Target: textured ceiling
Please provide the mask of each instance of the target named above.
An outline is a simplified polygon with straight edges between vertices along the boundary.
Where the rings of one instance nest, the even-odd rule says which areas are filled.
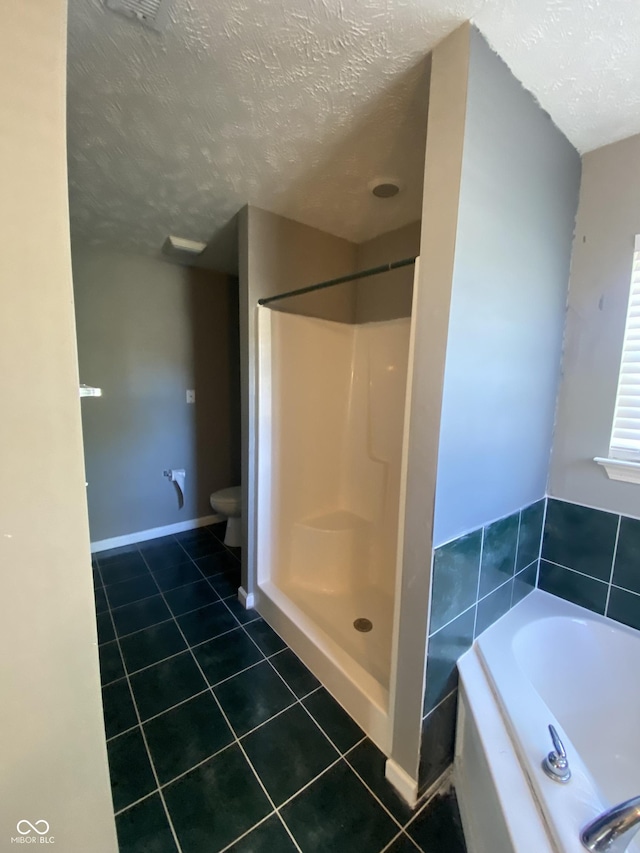
[[[158,34],[104,9],[100,0],[69,0],[68,140],[71,219],[73,242],[156,253],[168,233],[213,243],[212,264],[228,268],[233,235],[228,222],[247,201],[357,242],[419,218],[427,97],[426,56],[431,47],[469,17],[581,152],[640,131],[640,5],[632,0],[305,0],[175,0],[172,26]],[[390,201],[373,198],[366,185],[376,176],[399,180],[403,191]]]

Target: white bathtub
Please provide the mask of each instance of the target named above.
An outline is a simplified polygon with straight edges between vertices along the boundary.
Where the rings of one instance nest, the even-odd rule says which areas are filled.
[[[481,636],[459,663],[461,686],[455,764],[455,778],[469,853],[585,853],[579,838],[581,828],[606,808],[640,793],[640,633],[543,592],[536,590]],[[572,780],[564,785],[547,778],[540,764],[552,747],[547,725],[554,724],[564,743],[572,771]],[[630,853],[639,853],[638,839],[628,847]]]

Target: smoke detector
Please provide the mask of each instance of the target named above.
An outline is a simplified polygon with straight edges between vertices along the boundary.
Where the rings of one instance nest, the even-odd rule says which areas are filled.
[[[146,26],[159,31],[165,29],[170,20],[170,12],[174,0],[104,0],[105,6],[111,10],[127,17],[135,19]]]

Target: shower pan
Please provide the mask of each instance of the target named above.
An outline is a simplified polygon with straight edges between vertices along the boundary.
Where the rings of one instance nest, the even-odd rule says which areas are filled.
[[[402,479],[402,458],[411,318],[351,325],[259,307],[257,575],[257,608],[383,750],[390,748],[388,719]]]

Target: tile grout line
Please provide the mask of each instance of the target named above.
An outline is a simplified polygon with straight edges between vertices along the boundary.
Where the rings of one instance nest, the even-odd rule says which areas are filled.
[[[221,599],[218,592],[209,583],[209,587],[218,595],[218,599],[216,600],[181,613],[176,617],[174,616],[170,606],[164,598],[164,593],[162,593],[164,601],[168,608],[170,613],[170,617],[150,624],[142,628],[139,628],[134,631],[120,635],[122,639],[129,637],[140,632],[164,623],[171,622],[174,618],[179,618],[190,614],[209,606],[215,605],[219,603],[235,597],[233,594]],[[121,605],[117,608],[109,609],[109,612],[138,604],[143,601],[157,597],[158,593],[143,599],[139,599],[126,605]],[[259,616],[245,624],[251,624],[252,621],[256,621],[260,618]],[[105,645],[106,643],[112,641],[108,640],[98,645]],[[200,583],[203,581],[197,581],[193,583]],[[170,592],[173,590],[166,590],[166,592]],[[204,577],[203,580],[208,581]],[[105,614],[107,611],[103,611]],[[184,585],[188,586],[189,584]]]
[[[149,799],[155,795],[160,793],[160,788],[155,788],[155,789],[136,800],[119,810],[114,812],[114,817],[116,818],[125,813],[129,811],[136,806],[145,801]]]
[[[434,799],[442,794],[448,789],[455,789],[453,782],[453,775],[452,773],[453,765],[449,765],[451,766],[436,780],[425,788],[422,792],[420,805],[415,810],[411,816],[405,827],[405,831],[412,824],[426,811]],[[446,782],[442,782],[445,776],[447,777]]]
[[[347,765],[372,797],[382,808],[401,830],[405,829],[402,824],[393,814],[390,810],[378,796],[355,768],[349,761],[348,757],[345,754],[344,759]]]
[[[620,532],[622,515],[618,515],[618,520],[612,558],[611,569],[609,579],[604,611],[604,615],[607,616],[613,582],[613,578]]]
[[[161,659],[140,669],[135,670],[129,673],[130,677],[136,676],[142,672],[146,671],[157,665],[183,654],[191,648],[196,648],[210,641],[221,637],[238,630],[239,626],[236,627],[225,632],[213,636],[197,644],[186,647],[178,652]],[[235,675],[228,676],[212,685],[213,689],[229,680],[259,665],[262,661],[257,661],[257,662],[246,667],[234,674]],[[145,718],[144,722],[154,719],[164,713],[165,713],[189,700],[185,699],[171,706],[164,711],[158,713],[149,718]],[[108,687],[119,681],[125,680],[126,676],[122,676],[107,683],[101,684],[102,688]],[[267,656],[265,656],[267,660],[280,654],[284,649]],[[308,698],[306,697],[320,688],[314,688],[314,689],[304,694],[303,698]],[[208,687],[189,698],[193,698],[201,693],[207,692]],[[111,640],[101,645],[106,645],[110,643],[115,643],[117,640]],[[173,621],[173,618],[162,623],[155,623],[158,624],[164,624],[167,622]],[[113,739],[119,735],[112,736],[109,740]],[[133,635],[125,635],[125,637],[129,637]],[[148,629],[141,629],[141,631],[137,633]],[[120,657],[124,657],[122,652]],[[149,627],[156,627],[153,625]]]
[[[506,584],[518,577],[524,572],[529,569],[537,562],[537,557],[512,577],[501,583],[499,587],[497,587],[470,605],[429,635],[428,639],[430,639],[439,633],[445,628],[452,624],[455,620],[467,613],[476,606],[479,602],[484,600]]]
[[[387,853],[393,846],[399,840],[404,837],[404,829],[402,831],[396,834],[382,849],[379,853]]]
[[[305,790],[313,784],[341,761],[346,759],[346,755],[353,750],[366,739],[366,734],[344,754],[339,753],[338,757],[319,773],[311,779],[297,791],[289,797],[269,815],[262,819],[248,830],[221,850],[219,853],[224,853],[238,841],[242,839],[274,813],[278,816],[290,835],[292,835],[280,813],[278,812]]]
[[[476,603],[478,604],[485,600],[496,592],[504,587],[513,581],[516,575],[512,575],[502,582],[496,587],[489,592],[484,594],[482,597],[478,598]]]
[[[235,731],[232,726],[227,715],[213,690],[196,656],[189,645],[187,640],[178,622],[176,617],[174,617],[175,623],[187,645],[192,658],[201,674],[206,684],[208,684],[210,692],[218,708],[229,728],[236,744],[237,745],[263,791],[273,810],[277,811],[275,803],[270,795],[256,770],[245,751],[244,747],[238,738]],[[280,819],[286,831],[290,835],[298,853],[302,853],[295,839],[281,817]],[[164,601],[168,608],[164,594],[160,591]]]
[[[251,768],[268,798],[273,804],[274,810],[267,815],[251,827],[244,833],[233,841],[223,849],[226,850],[262,823],[271,817],[274,813],[277,814],[285,829],[292,839],[297,849],[299,850],[298,844],[292,834],[279,812],[280,808],[281,808],[301,793],[307,787],[314,783],[317,779],[338,763],[343,759],[349,768],[354,774],[372,797],[383,809],[400,829],[399,836],[404,832],[402,825],[387,808],[351,764],[348,760],[347,755],[366,739],[366,735],[361,738],[358,742],[351,747],[346,752],[342,752],[324,730],[320,724],[306,707],[302,701],[322,689],[322,684],[300,697],[297,696],[291,689],[291,688],[284,678],[272,663],[271,659],[287,649],[286,643],[284,648],[277,651],[269,655],[266,654],[246,629],[245,625],[250,623],[240,623],[236,616],[231,610],[225,602],[233,596],[229,596],[224,599],[220,597],[218,591],[208,583],[208,584],[214,591],[219,596],[219,600],[225,603],[225,607],[234,619],[239,623],[239,627],[242,628],[245,634],[251,641],[263,657],[263,661],[259,661],[255,664],[240,671],[231,676],[216,683],[216,685],[211,685],[208,678],[206,677],[192,651],[193,648],[196,648],[212,639],[228,634],[238,629],[235,628],[231,629],[201,642],[193,646],[189,643],[178,622],[178,617],[172,614],[171,618],[163,621],[165,622],[174,621],[187,645],[187,650],[191,651],[192,657],[195,661],[198,668],[205,679],[205,683],[209,685],[206,689],[197,694],[186,699],[172,707],[176,707],[189,701],[194,698],[195,695],[201,695],[207,692],[211,692],[212,693],[227,724],[233,737],[233,741],[215,753],[207,757],[197,764],[189,768],[177,776],[161,785],[158,780],[158,790],[151,792],[144,797],[134,803],[130,804],[126,807],[118,812],[118,814],[131,808],[142,800],[146,799],[163,788],[171,784],[183,776],[191,772],[199,766],[210,760],[233,745],[238,745]],[[265,725],[276,717],[279,716],[296,705],[297,704],[301,705],[306,713],[317,727],[332,745],[338,754],[338,758],[305,785],[303,786],[290,797],[286,800],[278,807],[276,807],[260,778],[248,757],[240,741],[245,738],[253,732]],[[290,692],[293,699],[292,703],[277,713],[261,723],[257,726],[240,736],[236,735],[235,731],[213,691],[214,686],[216,686],[227,681],[244,672],[258,665],[264,661],[267,661],[270,665],[272,669]],[[135,672],[140,672],[150,668],[165,660],[175,657],[179,654],[183,654],[184,650],[161,660]],[[165,603],[168,604],[164,595],[164,591],[160,589],[153,573],[149,568],[149,570],[154,580]],[[171,708],[168,708],[157,714],[145,721],[145,723],[171,710]],[[209,578],[203,575],[204,580],[209,581]],[[118,737],[126,732],[123,732],[113,737]],[[142,722],[140,721],[140,727],[142,730]],[[150,759],[152,758],[147,747]],[[189,584],[179,585],[181,586],[185,586]],[[194,610],[197,610],[201,608],[194,608]],[[133,693],[131,686],[129,685],[132,693]],[[146,565],[148,565],[143,556]],[[220,572],[219,574],[224,574],[224,572]],[[180,566],[184,564],[176,564]],[[181,587],[173,587],[177,589]],[[256,619],[260,619],[259,615]],[[197,568],[201,571],[198,565]],[[189,612],[195,612],[193,611],[186,611]],[[116,639],[120,640],[117,636]],[[189,558],[193,561],[193,558]],[[122,656],[121,649],[120,652]],[[194,582],[198,583],[199,581]]]
[[[164,782],[160,783],[158,787],[137,800],[129,804],[116,812],[116,815],[123,813],[160,790],[165,788],[189,773],[193,770],[217,756],[231,747],[236,745],[234,738],[232,741],[204,758],[180,773]],[[150,722],[180,706],[187,703],[193,699],[210,692],[212,688],[208,687],[202,691],[151,717],[144,720],[141,725],[145,725]],[[237,737],[241,740],[258,729],[264,726],[276,717],[293,707],[296,703],[293,703],[275,714],[252,729]],[[138,728],[138,723],[136,725],[108,739],[108,743]],[[322,689],[322,684],[308,693],[302,698],[306,698],[316,692]],[[362,742],[366,738],[362,738],[354,746],[349,748],[350,750]],[[261,822],[267,818],[262,818]],[[232,844],[239,839],[236,839]]]
[[[290,796],[278,807],[278,811],[282,809],[295,799],[304,791],[312,785],[334,767],[344,760],[343,756],[339,754],[331,763],[306,783],[299,789],[295,793]]]
[[[142,724],[146,724],[156,719],[164,714],[177,708],[191,700],[200,696],[208,692],[208,687],[189,697],[150,717],[146,718],[142,721]],[[133,726],[128,729],[124,730],[116,735],[114,735],[107,739],[108,742],[115,740],[125,734],[135,729],[138,726]]]
[[[163,789],[171,785],[191,772],[232,747],[236,745],[234,739],[227,744],[204,758],[192,766],[173,777],[160,785],[160,788]]]
[[[155,622],[145,627],[137,629],[134,631],[126,634],[118,635],[120,639],[125,639],[135,635],[150,628],[158,626],[158,625],[165,624],[172,621],[172,617],[160,620],[159,622]],[[109,640],[103,643],[99,643],[99,645],[104,645],[108,642],[113,642]],[[106,611],[111,615],[111,610]]]
[[[280,817],[275,810],[274,810],[260,820],[239,836],[219,850],[217,853],[224,853],[227,851],[240,841],[247,837],[252,832],[268,820],[275,816]]]
[[[428,640],[435,636],[443,630],[450,625],[457,619],[467,613],[475,607],[477,603],[477,600],[464,610],[448,621],[428,636]]]
[[[378,797],[356,770],[349,762],[347,755],[367,738],[366,734],[355,744],[350,747],[347,751],[343,752],[321,725],[319,721],[316,719],[303,702],[304,699],[323,688],[326,690],[322,684],[312,692],[303,697],[298,698],[281,674],[275,667],[270,658],[266,658],[273,670],[285,685],[292,693],[296,697],[296,702],[284,709],[275,716],[278,716],[293,707],[297,703],[302,707],[311,720],[334,748],[350,769],[369,793],[402,831],[402,826],[400,823],[382,801]],[[245,632],[249,638],[264,655],[264,652],[252,636],[245,629]],[[298,795],[303,788],[302,788],[292,796],[298,796]],[[336,701],[329,692],[327,691],[333,700]],[[274,631],[279,638],[284,642],[280,636]],[[265,622],[272,631],[274,630]],[[285,643],[285,648],[289,647]],[[260,725],[265,725],[268,721]],[[248,733],[242,737],[247,737]],[[329,768],[325,768],[324,773]],[[310,784],[315,780],[311,780]],[[333,766],[334,763],[329,766]]]
[[[611,585],[611,589],[616,589],[635,596],[640,596],[640,592],[639,592],[622,587],[616,584],[612,583]],[[617,619],[613,621],[618,621]],[[611,618],[613,617],[608,617]]]
[[[515,508],[511,511],[505,514],[487,521],[486,523],[479,526],[464,530],[451,538],[440,543],[435,550],[450,544],[483,528],[488,527],[498,522],[503,521],[515,514],[522,511],[539,502],[546,499],[547,495],[546,494],[534,501]]]
[[[563,569],[598,583],[608,586],[609,582],[605,580],[593,576],[567,566],[555,562],[547,559],[543,557],[541,561],[549,564]]]
[[[289,648],[285,643],[285,648],[280,650],[266,658],[266,660],[271,666],[273,670],[283,683],[289,690],[295,698],[296,701],[286,709],[278,713],[278,715],[286,710],[289,710],[295,704],[300,704],[304,710],[322,733],[336,750],[341,757],[345,758],[346,752],[342,751],[311,713],[304,704],[303,700],[307,698],[314,693],[315,693],[324,688],[333,700],[337,702],[326,688],[320,681],[319,687],[299,698],[294,692],[283,676],[273,664],[271,658],[283,651]],[[245,632],[249,638],[263,654],[265,654],[253,637],[245,629]],[[277,635],[282,642],[286,642],[270,627],[267,622],[264,623]],[[366,737],[365,733],[364,738],[360,739],[359,744]],[[354,748],[355,745],[348,749],[347,752]],[[341,708],[340,703],[337,703]]]
[[[429,710],[430,711],[421,718],[423,722],[445,702],[459,689],[457,685],[432,708]]]
[[[605,509],[591,505],[552,495],[547,494],[546,496],[548,500],[553,500],[557,502],[579,507],[586,509],[593,510],[600,513],[608,515],[621,515],[617,511],[609,509]],[[640,520],[640,515],[631,515],[627,513],[622,513],[623,517],[633,520]]]
[[[482,572],[482,559],[484,550],[485,528],[483,525],[482,530],[480,549],[478,571],[478,577],[476,589],[476,594],[474,603],[476,608],[474,614],[473,639],[475,640],[476,636],[477,616],[478,611],[477,606],[478,602]]]
[[[146,550],[157,548],[163,548],[168,544],[179,545],[188,558],[183,562],[201,560],[212,555],[210,554],[202,554],[198,557],[192,557],[181,541],[176,537],[180,534],[169,534],[168,539],[172,539],[174,542],[166,542],[161,545],[151,545],[152,541],[157,543],[158,539],[145,539],[140,542],[132,543],[129,551],[123,551],[122,554],[112,554],[106,557],[98,557],[97,553],[105,554],[109,552],[101,551],[91,555],[91,559],[96,561],[97,565],[101,568],[108,568],[108,566],[100,566],[100,561],[112,560],[116,561],[121,557],[126,557],[132,554],[138,553],[143,559],[147,567],[151,571],[148,563],[144,558],[143,552],[146,544]],[[211,531],[207,531],[216,543],[223,547],[211,553],[216,554],[228,554],[238,562],[240,562],[239,558],[225,545],[223,541],[216,536]],[[166,566],[163,568],[171,568],[171,566]],[[158,537],[163,540],[166,537]],[[180,565],[178,562],[173,565]]]
[[[520,536],[522,521],[522,509],[520,509],[518,515],[518,530],[516,540],[516,546],[514,560],[514,566],[512,578],[514,580],[518,573],[517,570],[517,565],[520,543]],[[512,586],[511,592],[509,609],[513,608],[513,602],[515,586],[515,582]]]
[[[154,666],[172,659],[184,653],[189,648],[197,648],[211,640],[220,638],[236,631],[238,627],[236,627],[212,636],[196,644],[191,645],[161,659],[138,669],[134,670],[129,674],[133,675],[137,675],[150,669]],[[155,627],[153,624],[150,628]],[[165,620],[168,622],[173,620]],[[158,624],[165,624],[163,623],[155,623]]]
[[[303,700],[324,688],[322,684],[314,688],[298,698],[291,690],[290,686],[284,682],[292,695],[293,701],[287,707],[280,710],[256,726],[240,735],[236,735],[238,740],[242,740],[257,730],[266,725],[274,719],[293,707],[297,704],[302,704],[308,714],[308,710],[303,704]],[[218,682],[214,685],[208,686],[203,690],[150,717],[145,719],[142,724],[145,725],[150,722],[199,696],[209,692],[220,684],[224,683],[234,678],[238,675],[264,663],[267,659],[255,663],[250,667],[246,668],[231,676]],[[227,749],[231,746],[235,745],[235,741],[232,742],[221,748],[174,777],[160,785],[160,788],[164,788],[191,771]],[[136,729],[138,725],[132,727],[109,738],[108,742],[116,739],[127,733]],[[120,810],[118,814],[129,809],[139,801],[136,801]],[[331,741],[337,751],[343,758],[345,754],[341,753],[337,746]],[[314,722],[321,728],[313,716],[309,714]],[[154,791],[140,799],[145,799],[151,795]],[[362,738],[357,742],[359,744],[366,738]],[[321,729],[325,735],[330,741],[327,734]],[[272,657],[280,653],[280,652],[273,654]]]
[[[162,548],[169,544],[177,544],[187,554],[188,560],[193,561],[197,559],[201,559],[209,555],[204,555],[194,558],[183,544],[182,540],[177,538],[182,534],[169,534],[165,537],[159,537],[155,539],[143,540],[125,547],[131,549],[118,554],[113,554],[101,557],[97,554],[109,554],[109,552],[117,549],[92,553],[92,559],[99,565],[101,561],[112,560],[118,560],[119,557],[125,557],[136,552],[143,556],[143,550],[147,550],[155,548]],[[220,539],[211,532],[207,530],[208,535],[218,544],[223,547],[214,553],[227,553],[240,563],[239,558],[225,545],[224,541]],[[171,542],[165,542],[161,545],[152,546],[152,543],[164,538],[174,540]],[[200,530],[204,530],[207,528],[196,528]]]
[[[413,845],[413,849],[418,853],[423,853],[422,850],[408,833],[404,827],[401,832],[400,832],[384,847],[380,853],[386,853],[392,848],[395,843],[401,839],[407,838],[412,845]]]
[[[366,738],[366,734],[355,744],[350,747],[346,752],[343,752],[322,727],[321,725],[311,713],[305,705],[303,700],[307,698],[322,689],[326,689],[322,683],[318,687],[301,697],[299,697],[295,694],[290,686],[282,675],[272,663],[271,658],[277,654],[285,650],[286,649],[281,649],[266,659],[275,673],[294,696],[295,700],[289,707],[273,716],[278,716],[286,710],[288,710],[296,704],[301,705],[304,710],[321,732],[327,739],[338,753],[340,757],[344,758],[348,752],[354,748]],[[264,652],[250,634],[245,631],[245,632],[249,638],[264,655]],[[327,692],[331,697],[335,701],[329,692],[328,690]],[[274,630],[265,622],[272,631]],[[279,635],[276,635],[281,639]],[[288,646],[284,647],[288,649]],[[261,727],[259,726],[255,728]]]
[[[161,802],[163,806],[170,830],[177,848],[178,853],[182,853],[182,849],[180,844],[163,794],[160,788],[160,783],[149,747],[144,729],[142,725],[140,714],[135,696],[128,676],[128,672],[117,635],[112,613],[109,610],[109,615],[111,620],[113,629],[116,634],[116,640],[121,657],[127,680],[127,684],[136,716],[138,721],[140,732],[142,738]]]
[[[348,753],[356,749],[360,744],[366,740],[367,736],[365,735],[359,740],[343,754],[340,752],[337,758],[315,776],[306,783],[297,791],[286,799],[278,808],[279,810],[296,798],[301,792],[305,790],[313,784],[341,761],[345,760]]]
[[[227,574],[229,570],[224,570],[215,573],[207,577],[195,562],[191,560],[191,564],[199,571],[201,576],[196,580],[190,580],[184,583],[177,584],[162,591],[165,592],[171,592],[178,589],[182,589],[188,586],[204,581],[208,581],[212,578]],[[148,569],[148,574],[141,574],[129,579],[111,584],[104,591],[108,600],[108,594],[107,590],[114,587],[150,576],[155,581],[157,586],[159,586],[155,577],[155,573],[188,565],[190,564],[186,562],[171,565],[163,569],[152,570]],[[154,593],[114,606],[109,603],[110,609],[117,610],[129,606],[156,596],[158,593]],[[217,594],[217,590],[213,587]]]
[[[146,626],[119,636],[123,639],[127,638],[153,627],[173,621],[173,611],[169,608],[171,614],[168,618],[159,620],[158,622],[154,622]],[[236,597],[232,594],[224,598],[218,597],[217,600],[184,612],[179,614],[179,618],[188,615],[206,607],[216,605],[222,602],[225,602],[232,598]],[[132,606],[150,598],[157,597],[157,594],[145,598],[134,601],[127,605],[121,605],[113,610],[119,610],[125,607]],[[100,614],[96,613],[96,615],[103,615],[112,611],[109,607]],[[251,624],[251,622],[256,621],[261,618],[259,615],[254,619],[251,620],[245,624]],[[107,640],[102,643],[98,645],[104,645],[113,640]],[[209,585],[219,597],[219,593]],[[167,592],[171,592],[173,590],[167,590]],[[200,581],[196,581],[195,583],[200,583]],[[233,613],[231,614],[237,619]],[[207,580],[207,578],[202,579]]]
[[[296,704],[300,705],[337,752],[340,760],[344,758],[344,754],[338,748],[327,734],[311,714],[298,696],[294,692],[281,674],[273,664],[269,658],[265,656],[265,660],[268,662],[272,669],[295,698],[295,702],[284,710],[288,710]],[[281,815],[279,811],[283,804],[275,810],[286,831],[292,838],[297,849],[302,853],[293,834]],[[241,625],[246,635],[261,653],[266,654],[247,630],[244,625]],[[274,631],[274,632],[284,644],[284,640]],[[303,788],[293,795],[297,796]],[[272,631],[274,630],[265,622]],[[324,772],[330,768],[325,768]],[[284,648],[288,648],[286,644]],[[284,649],[279,650],[284,652]]]
[[[549,499],[545,494],[542,524],[538,554],[538,566],[536,576],[535,588],[539,589],[540,568],[541,566],[544,536]]]
[[[320,690],[322,686],[315,688],[300,699],[298,699],[294,694],[294,700],[286,707],[277,712],[267,719],[237,737],[241,740],[247,737],[287,711],[289,710],[297,704],[302,704],[302,700],[307,698]]]

